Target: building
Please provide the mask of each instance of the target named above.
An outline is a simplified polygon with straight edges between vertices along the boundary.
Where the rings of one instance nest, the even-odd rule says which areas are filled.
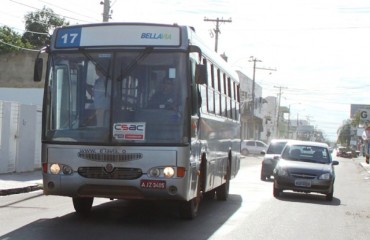
[[[241,139],[261,139],[262,135],[261,135],[264,131],[264,127],[263,123],[264,115],[262,110],[263,106],[266,102],[266,100],[262,98],[262,86],[253,83],[253,80],[240,71],[237,71],[240,81],[240,97],[241,107],[240,105],[241,113]]]

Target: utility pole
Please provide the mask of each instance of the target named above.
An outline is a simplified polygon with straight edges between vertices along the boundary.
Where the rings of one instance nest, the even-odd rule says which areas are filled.
[[[252,136],[254,139],[255,133],[255,122],[254,118],[255,112],[255,81],[256,83],[255,75],[256,69],[265,70],[276,71],[276,69],[264,68],[260,68],[256,67],[256,62],[262,62],[262,61],[252,56],[251,55],[249,62],[253,62],[253,71],[252,88],[252,126],[253,132]]]
[[[278,99],[277,117],[276,129],[277,131],[277,138],[281,137],[278,135],[280,135],[279,126],[280,111],[281,97],[282,93],[282,89],[286,89],[286,87],[278,86],[274,86],[274,88],[279,88]]]
[[[253,71],[252,88],[252,113],[251,111],[252,119],[252,130],[253,128],[252,135],[253,140],[255,136],[255,122],[254,118],[255,112],[255,76],[256,66],[256,62],[262,62],[262,61],[252,56],[251,55],[249,62],[253,62]]]
[[[104,0],[104,2],[102,1],[99,3],[102,5],[104,5],[103,16],[103,22],[108,22],[111,17],[110,12],[110,0]]]
[[[218,35],[221,33],[219,27],[219,23],[222,22],[222,23],[229,22],[231,23],[232,22],[231,17],[229,20],[219,19],[220,18],[213,19],[209,19],[205,17],[204,20],[205,21],[217,22],[216,23],[216,28],[214,29],[215,35],[215,52],[217,52],[218,48]]]

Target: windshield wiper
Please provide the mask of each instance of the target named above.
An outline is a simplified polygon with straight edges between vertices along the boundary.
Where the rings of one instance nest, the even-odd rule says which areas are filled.
[[[111,62],[111,58],[109,58],[108,68],[106,69],[95,59],[88,53],[86,52],[84,48],[79,48],[80,51],[90,62],[94,64],[95,68],[101,72],[104,75],[105,79],[105,84],[104,82],[105,88],[105,96],[107,93],[108,83],[108,79],[110,78],[109,74],[110,72]]]
[[[121,74],[117,77],[117,81],[121,81],[122,80],[130,74],[140,61],[141,61],[153,51],[153,47],[146,47],[143,51],[138,54],[126,67],[122,69],[121,70]],[[122,64],[121,67],[122,68]]]

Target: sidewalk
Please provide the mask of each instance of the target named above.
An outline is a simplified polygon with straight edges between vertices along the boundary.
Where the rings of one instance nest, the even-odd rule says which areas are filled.
[[[353,161],[363,167],[363,169],[369,173],[370,175],[370,164],[367,164],[365,160],[365,157],[364,156],[360,156],[356,158],[352,158],[352,162]]]
[[[42,176],[41,169],[32,172],[18,173],[0,174],[0,196],[22,193],[39,190],[42,189]],[[370,164],[365,163],[365,157],[361,156],[360,157],[351,159],[352,161],[361,166],[366,171],[370,174]]]
[[[30,172],[18,173],[16,173],[0,174],[0,196],[22,193],[39,190],[42,189],[42,176],[41,169]]]

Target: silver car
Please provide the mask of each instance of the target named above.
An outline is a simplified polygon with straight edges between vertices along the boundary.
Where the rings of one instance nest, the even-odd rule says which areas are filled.
[[[278,198],[284,190],[289,190],[307,193],[314,192],[326,195],[326,199],[330,202],[333,198],[335,176],[334,165],[339,165],[339,162],[333,160],[329,151],[328,145],[324,143],[301,141],[290,142],[289,141],[284,149],[278,162],[274,170],[273,176],[274,174],[273,195]]]
[[[267,144],[264,143],[264,142],[257,140],[243,140],[241,143],[241,152],[243,155],[254,154],[261,154],[262,152],[267,150]]]

